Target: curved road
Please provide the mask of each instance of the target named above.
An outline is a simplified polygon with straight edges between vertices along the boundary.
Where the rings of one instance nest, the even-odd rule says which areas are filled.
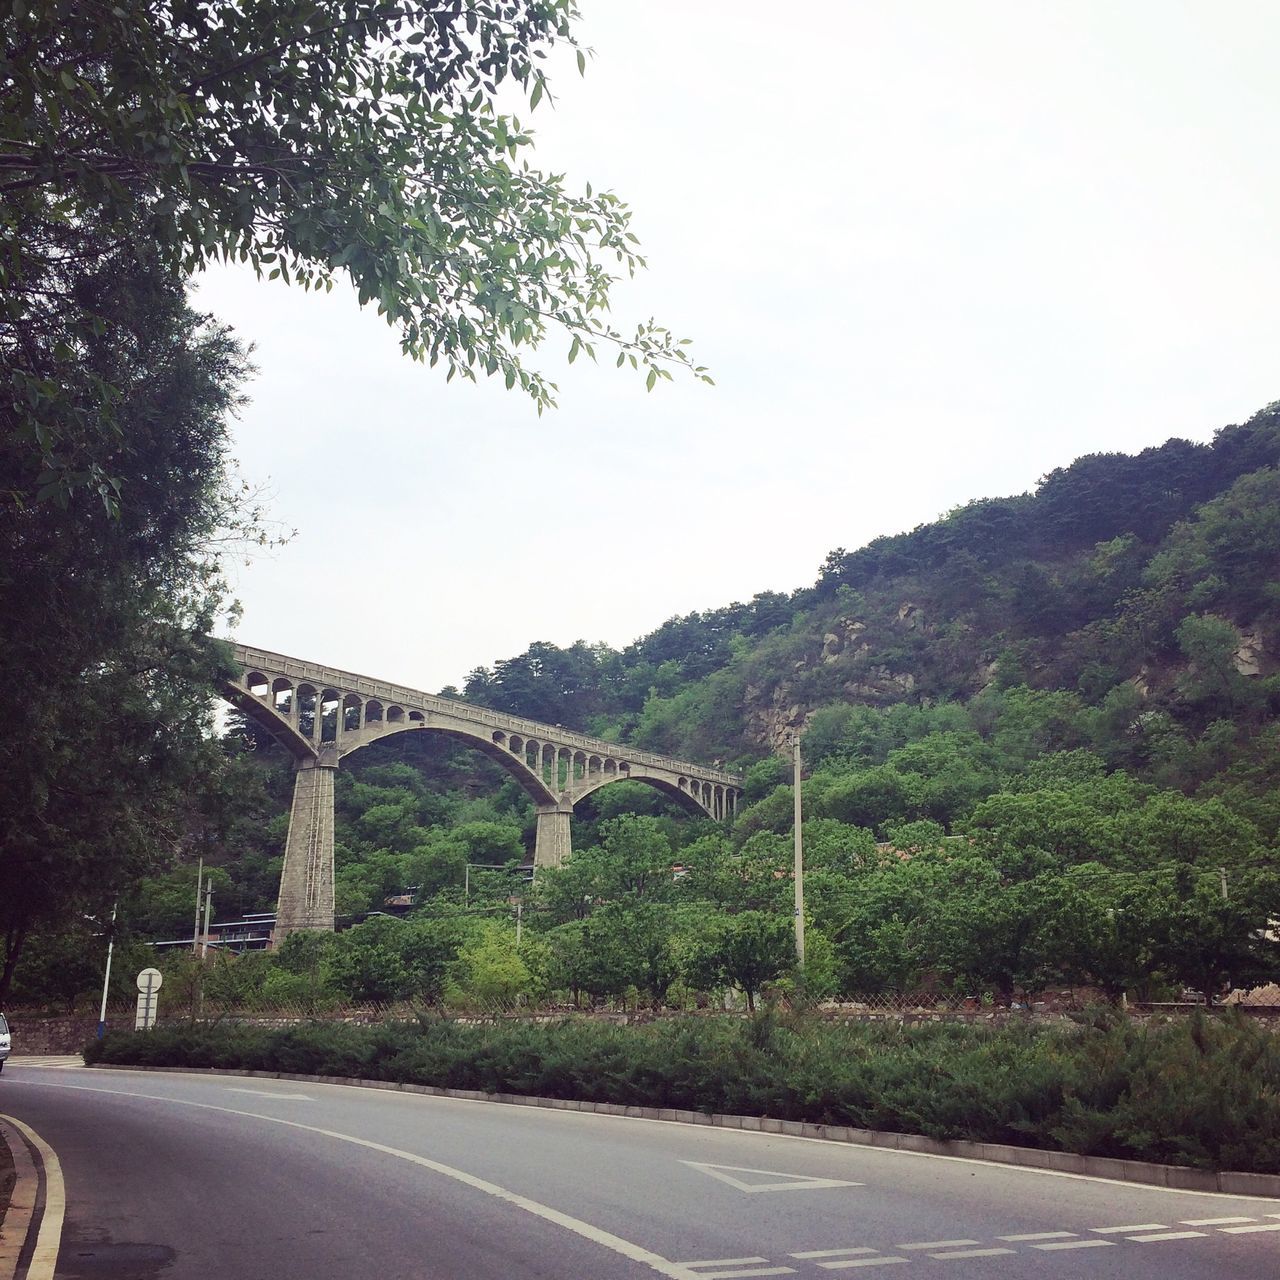
[[[89,1280],[241,1280],[652,1280],[731,1280],[788,1275],[802,1280],[886,1270],[904,1280],[1210,1280],[1275,1280],[1280,1273],[1280,1201],[1174,1191],[1025,1169],[742,1131],[401,1094],[380,1090],[224,1076],[49,1069],[13,1063],[0,1078],[0,1110],[33,1128],[60,1157],[69,1204],[56,1276]]]

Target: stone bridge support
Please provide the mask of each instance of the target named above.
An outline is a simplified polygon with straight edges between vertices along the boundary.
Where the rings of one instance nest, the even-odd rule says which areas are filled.
[[[333,931],[334,923],[334,791],[337,760],[302,759],[296,766],[294,792],[280,886],[274,942],[276,946],[292,932],[305,929]]]
[[[571,853],[571,823],[572,805],[562,801],[555,806],[539,806],[537,810],[537,820],[534,862],[535,872],[540,867],[560,867]]]

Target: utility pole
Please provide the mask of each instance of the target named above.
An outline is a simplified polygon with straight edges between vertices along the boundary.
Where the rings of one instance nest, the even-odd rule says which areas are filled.
[[[105,1018],[112,963],[114,940],[114,927],[118,904],[117,902],[113,907],[108,935],[108,946],[99,1018],[97,1028],[97,1039],[102,1039],[105,1032]]]
[[[800,733],[796,732],[792,735],[793,758],[794,824],[794,912],[795,946],[797,965],[802,971],[805,962],[803,866],[802,828],[801,757]]]
[[[201,961],[207,956],[212,902],[212,876],[210,876],[206,884],[204,918],[204,927],[200,950]]]
[[[198,865],[197,883],[195,897],[195,911],[194,915],[192,953],[197,955],[199,951],[199,936],[201,911],[203,891],[203,858],[201,855]]]

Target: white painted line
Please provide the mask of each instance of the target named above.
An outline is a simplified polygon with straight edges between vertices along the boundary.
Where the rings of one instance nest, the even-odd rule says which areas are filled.
[[[931,1258],[940,1260],[985,1257],[1016,1254],[1016,1250],[1005,1248],[988,1248],[984,1249],[971,1249],[929,1254]]]
[[[43,1211],[34,1249],[27,1267],[26,1280],[54,1280],[66,1206],[65,1186],[59,1160],[53,1149],[28,1126],[14,1117],[6,1116],[6,1121],[21,1132],[36,1149],[42,1160],[45,1199]]]
[[[1028,1233],[999,1236],[998,1239],[1008,1242],[1027,1242],[1071,1238],[1077,1238],[1077,1233],[1065,1231],[1050,1231],[1046,1232]]]
[[[764,1257],[753,1256],[751,1257],[725,1258],[696,1261],[688,1261],[675,1264],[688,1268],[722,1267],[763,1263],[768,1263],[768,1259]]]
[[[1255,1222],[1256,1218],[1243,1216],[1228,1216],[1226,1217],[1208,1218],[1192,1220],[1182,1220],[1182,1225],[1195,1226],[1219,1226],[1223,1225]]]
[[[95,1086],[64,1084],[31,1084],[26,1087],[42,1087],[129,1097],[233,1115],[310,1133],[390,1156],[432,1171],[522,1210],[647,1267],[670,1280],[690,1280],[690,1272],[672,1261],[641,1246],[575,1217],[464,1171],[419,1155],[367,1139],[291,1120],[222,1106],[127,1090],[102,1089]],[[61,1176],[55,1153],[18,1121],[12,1121],[35,1142],[45,1158],[58,1173],[58,1183],[61,1188]],[[26,1280],[53,1280],[53,1267],[38,1273],[35,1263],[40,1256],[40,1242]],[[50,1221],[50,1202],[47,1198],[45,1217],[41,1230],[41,1240]],[[57,1217],[57,1228],[61,1232],[62,1212],[60,1207]]]
[[[818,1267],[828,1270],[838,1270],[909,1262],[910,1259],[899,1256],[881,1256],[875,1257],[842,1260],[816,1263]]]
[[[1262,1224],[1239,1226],[1229,1226],[1221,1228],[1221,1233],[1234,1234],[1280,1231],[1280,1223],[1273,1224]]]
[[[753,1193],[779,1191],[808,1190],[863,1186],[860,1182],[786,1173],[777,1171],[711,1164],[682,1160],[678,1162],[708,1175],[742,1192]],[[733,1176],[738,1173],[754,1174],[773,1180],[764,1182],[752,1182]]]
[[[905,1250],[925,1250],[966,1247],[979,1245],[979,1241],[975,1239],[954,1239],[925,1242],[905,1243],[896,1246]]]
[[[788,1274],[796,1274],[796,1269],[786,1266],[776,1266],[712,1272],[697,1272],[693,1274],[708,1280],[735,1280],[742,1277],[770,1276]]]
[[[1172,1240],[1180,1240],[1208,1236],[1208,1232],[1196,1231],[1166,1231],[1162,1232],[1136,1235],[1126,1237],[1130,1240],[1138,1242],[1150,1242]]]
[[[258,1096],[275,1100],[294,1100],[315,1101],[312,1097],[304,1094],[275,1092],[227,1086],[227,1091]]]
[[[796,1259],[814,1259],[843,1256],[873,1254],[879,1252],[875,1249],[862,1247],[844,1248],[809,1251],[791,1253],[789,1256]]]
[[[1063,1250],[1098,1247],[1107,1247],[1115,1245],[1116,1241],[1087,1239],[1076,1241],[1065,1241],[1053,1243],[1034,1244],[1030,1247],[1037,1250],[1048,1251]]]
[[[1116,1226],[1088,1229],[1099,1234],[1127,1234],[1135,1232],[1156,1231],[1169,1230],[1167,1224],[1151,1223],[1122,1226]]]

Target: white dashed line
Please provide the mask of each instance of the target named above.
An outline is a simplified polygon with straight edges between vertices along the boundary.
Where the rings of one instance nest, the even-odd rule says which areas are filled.
[[[710,1272],[699,1272],[693,1273],[705,1280],[738,1280],[738,1278],[796,1274],[796,1269],[786,1266],[761,1267]]]
[[[875,1249],[864,1247],[843,1248],[808,1251],[791,1253],[789,1256],[796,1259],[815,1259],[856,1255],[864,1255],[878,1253]]]
[[[907,1263],[910,1259],[899,1256],[880,1256],[816,1263],[819,1267],[829,1270],[837,1270],[875,1266],[897,1263]]]
[[[1088,1229],[1099,1234],[1128,1234],[1136,1232],[1159,1231],[1169,1230],[1167,1224],[1148,1223],[1122,1226],[1114,1226]]]
[[[1221,1228],[1221,1232],[1227,1234],[1235,1234],[1280,1231],[1280,1223],[1273,1224],[1262,1224],[1238,1226],[1229,1226]]]
[[[1087,1239],[1081,1240],[1064,1241],[1052,1243],[1034,1244],[1030,1247],[1037,1250],[1048,1251],[1098,1247],[1107,1247],[1115,1245],[1116,1241],[1106,1240]]]
[[[1182,1225],[1195,1227],[1206,1226],[1219,1226],[1233,1224],[1255,1222],[1256,1218],[1241,1216],[1230,1216],[1192,1220],[1182,1220]]]
[[[698,1268],[734,1266],[752,1264],[767,1263],[769,1259],[757,1256],[748,1257],[726,1258],[707,1260],[682,1262],[675,1265],[691,1269]]]
[[[1126,1238],[1136,1242],[1148,1242],[1191,1239],[1208,1237],[1208,1233],[1200,1231],[1165,1231],[1156,1233],[1132,1235]]]
[[[952,1240],[942,1240],[927,1242],[904,1243],[896,1246],[905,1250],[929,1250],[953,1248],[959,1248],[967,1246],[977,1246],[980,1242],[975,1239],[954,1239]]]
[[[1015,1254],[1016,1250],[1005,1248],[986,1248],[982,1249],[969,1249],[936,1253],[931,1253],[929,1257],[939,1260],[986,1257]]]
[[[1017,1243],[1059,1239],[1077,1238],[1077,1233],[1065,1231],[1046,1231],[1048,1232],[1028,1233],[999,1236],[998,1239],[1008,1242]]]

